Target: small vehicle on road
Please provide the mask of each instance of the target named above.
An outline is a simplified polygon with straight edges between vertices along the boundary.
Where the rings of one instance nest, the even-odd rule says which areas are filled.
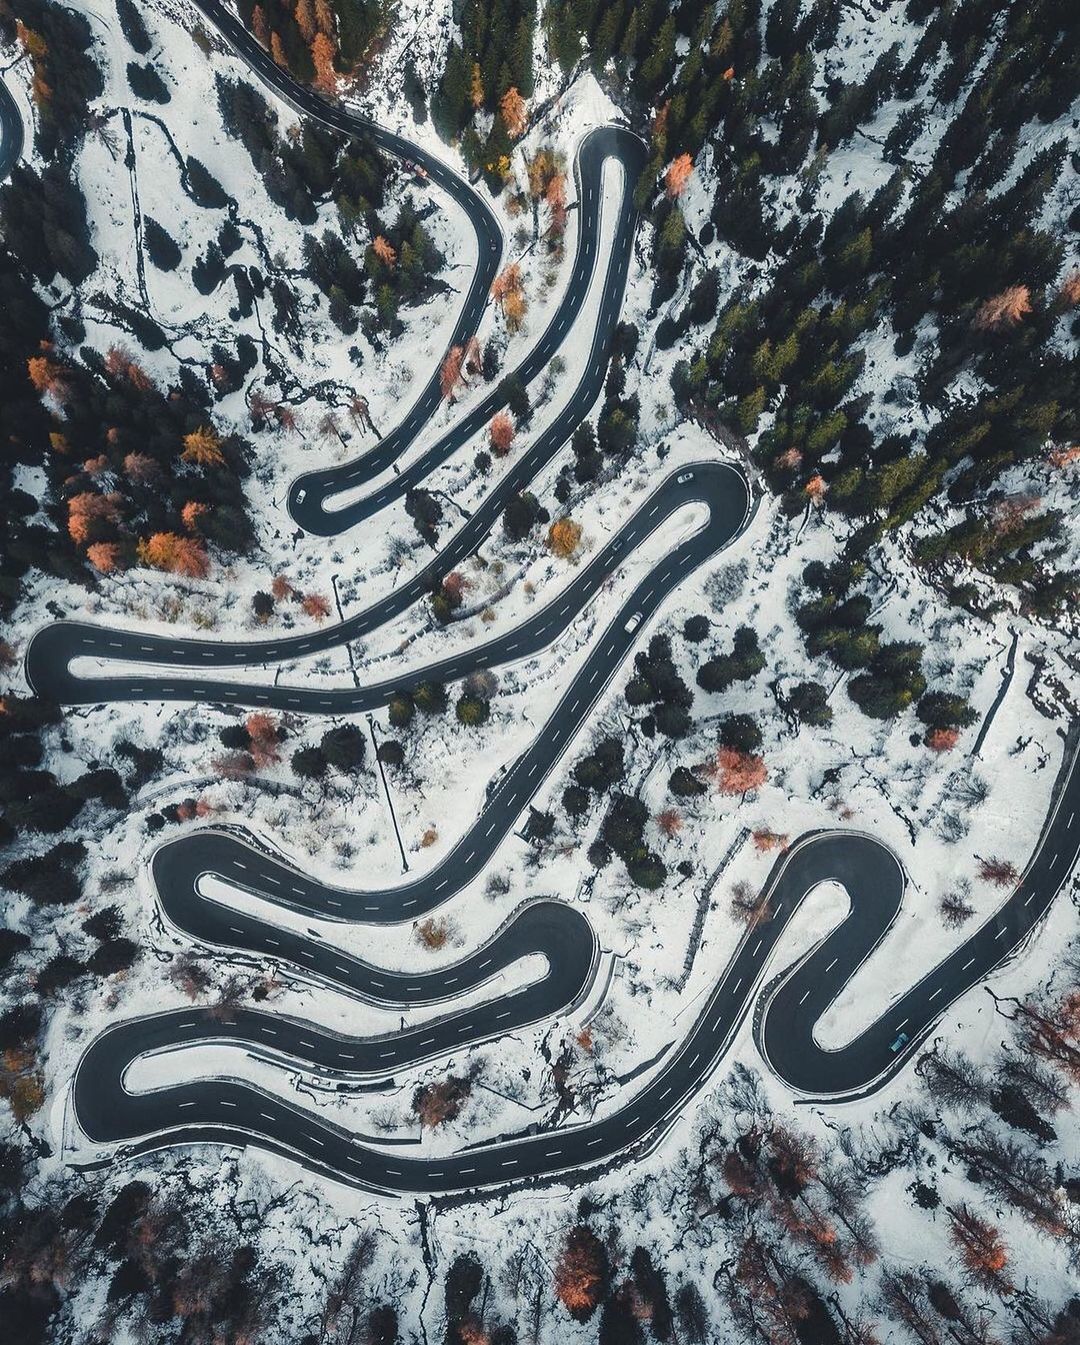
[[[910,1041],[909,1035],[905,1032],[900,1032],[890,1046],[891,1053],[896,1054]]]
[[[643,619],[643,613],[639,612],[635,612],[627,621],[624,628],[628,634],[634,633],[640,625]]]
[[[296,503],[301,505],[306,497],[306,489],[302,488],[296,493]]]
[[[677,477],[677,483],[684,484],[692,480],[694,476],[693,471],[688,471],[679,474]]]

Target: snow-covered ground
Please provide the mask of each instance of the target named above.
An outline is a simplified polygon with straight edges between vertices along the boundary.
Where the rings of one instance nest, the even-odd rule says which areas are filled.
[[[1062,732],[1080,695],[1080,668],[1070,636],[1011,609],[981,621],[957,611],[910,563],[907,536],[894,538],[865,586],[886,639],[921,641],[931,682],[967,694],[980,719],[951,753],[929,753],[913,714],[885,724],[863,717],[834,677],[831,727],[790,732],[771,689],[827,672],[806,654],[791,609],[804,566],[837,553],[836,517],[814,511],[794,523],[765,501],[748,532],[706,572],[691,574],[643,632],[668,632],[686,680],[744,624],[757,630],[767,668],[721,696],[696,690],[693,733],[677,744],[640,735],[622,696],[625,668],[534,803],[559,816],[556,838],[542,853],[511,835],[487,875],[440,909],[456,933],[441,953],[421,949],[409,924],[372,930],[316,921],[322,938],[389,966],[434,968],[484,941],[525,898],[551,894],[582,904],[613,972],[571,1016],[397,1075],[393,1094],[340,1094],[236,1047],[207,1046],[137,1064],[130,1086],[227,1072],[372,1135],[415,1134],[410,1096],[418,1083],[476,1066],[479,1084],[460,1118],[424,1145],[431,1152],[521,1128],[553,1110],[551,1057],[588,1025],[591,1044],[573,1046],[580,1119],[617,1110],[647,1081],[661,1051],[681,1039],[744,929],[730,905],[737,883],[757,890],[774,861],[748,834],[764,828],[791,838],[822,825],[856,826],[893,846],[909,877],[903,912],[888,936],[816,1026],[823,1047],[846,1043],[1002,902],[1002,891],[978,878],[979,858],[997,855],[1022,867],[1039,833],[1062,755]],[[106,985],[82,983],[53,1015],[47,1043],[49,1173],[85,1151],[74,1135],[67,1085],[83,1049],[108,1023],[188,1002],[169,974],[188,941],[160,923],[147,877],[147,814],[182,798],[197,798],[201,818],[244,823],[314,874],[354,887],[393,879],[401,862],[377,776],[300,783],[284,761],[240,782],[218,777],[219,729],[236,721],[216,708],[129,704],[81,708],[48,735],[51,769],[71,780],[91,761],[111,761],[121,738],[164,751],[164,767],[122,818],[103,816],[88,833],[86,903],[50,914],[49,951],[67,948],[90,911],[116,904],[144,953],[129,974]],[[300,405],[297,434],[252,430],[242,392],[220,401],[215,412],[255,443],[258,462],[248,489],[260,550],[193,583],[135,570],[88,589],[33,581],[12,629],[17,647],[47,618],[46,601],[74,617],[225,637],[304,625],[298,608],[280,606],[269,627],[255,625],[250,597],[281,573],[299,590],[326,592],[334,575],[346,616],[390,589],[427,556],[401,506],[335,540],[296,536],[282,506],[294,475],[371,446],[375,436],[354,432],[345,447],[319,436],[320,407]],[[420,715],[402,736],[407,761],[389,785],[414,873],[439,863],[477,814],[489,779],[528,745],[631,584],[700,519],[689,509],[658,530],[551,649],[501,670],[491,721],[479,731]],[[927,1103],[910,1068],[869,1099],[839,1107],[803,1106],[766,1074],[747,1023],[714,1076],[650,1156],[589,1181],[588,1195],[626,1248],[650,1239],[672,1279],[711,1284],[718,1249],[698,1230],[684,1187],[704,1127],[713,1120],[737,1133],[721,1094],[735,1064],[758,1070],[773,1110],[832,1147],[838,1133],[886,1148],[904,1110]],[[380,1228],[379,1272],[418,1321],[427,1300],[424,1272],[400,1264],[417,1228],[413,1208],[310,1176],[275,1156],[198,1149],[125,1163],[115,1181],[146,1171],[167,1187],[179,1170],[212,1201],[265,1201],[262,1242],[307,1275],[298,1321],[358,1226]],[[309,281],[297,280],[305,311],[303,344],[287,357],[310,383],[329,379],[366,398],[375,424],[389,430],[439,359],[473,260],[471,231],[434,192],[427,224],[447,258],[448,291],[404,316],[405,334],[357,362]],[[424,605],[351,649],[364,680],[448,654],[511,628],[556,596],[574,572],[534,540],[515,548],[497,531],[465,573],[472,616],[441,629]],[[203,56],[186,34],[187,8],[162,2],[146,10],[173,101],[156,109],[180,149],[213,167],[288,271],[301,266],[301,233],[267,197],[244,149],[223,133],[213,83],[215,71],[247,77],[228,52]],[[133,140],[141,208],[183,239],[186,260],[172,276],[146,268],[152,313],[177,338],[172,348],[139,358],[165,383],[181,358],[204,359],[211,343],[259,333],[255,318],[236,324],[224,296],[198,297],[189,270],[221,224],[212,212],[179,209],[178,177],[159,125],[136,116]],[[670,469],[722,451],[695,426],[677,423],[668,379],[680,352],[653,349],[649,273],[639,241],[622,317],[643,327],[628,386],[642,397],[642,450],[630,469],[574,504],[586,561]],[[571,829],[559,802],[572,762],[608,731],[626,739],[629,783],[655,816],[677,803],[683,827],[670,839],[649,828],[671,876],[660,893],[635,889],[617,861],[586,885],[584,851],[596,835],[604,804]],[[576,1194],[558,1184],[466,1208],[433,1208],[428,1216],[444,1261],[471,1247],[495,1270],[521,1245],[553,1246]],[[103,263],[98,286],[137,303],[132,206],[122,127],[115,115],[88,141],[77,166]],[[893,1262],[932,1263],[947,1256],[945,1213],[911,1218],[913,1172],[940,1185],[943,1206],[962,1197],[965,1174],[928,1137],[914,1166],[896,1167],[873,1186],[870,1209]],[[218,952],[201,959],[212,979],[206,1002],[277,979],[272,1008],[360,1036],[394,1030],[399,1015],[303,980],[292,968],[252,967]],[[703,763],[717,748],[717,720],[731,712],[753,714],[763,728],[768,782],[750,797],[673,800],[666,783],[675,766]],[[1080,930],[1074,885],[1059,898],[1043,928],[989,985],[996,996],[1028,995]],[[593,80],[583,76],[521,144],[514,161],[548,143],[570,163],[579,136],[615,113]],[[882,165],[872,142],[887,134],[898,108],[887,103],[872,126],[829,159],[818,203],[880,186]],[[1041,1295],[1058,1301],[1076,1285],[1068,1255],[1007,1211],[1000,1217],[1016,1263],[1030,1268]],[[989,994],[979,987],[946,1012],[935,1033],[987,1061],[1008,1031]],[[916,404],[883,401],[914,369],[872,335],[860,384],[883,419],[910,429],[924,414]],[[895,35],[906,57],[912,35],[895,4],[886,15],[849,14],[840,39],[845,80]],[[555,275],[530,274],[528,321],[507,343],[505,369],[518,362],[559,302],[576,243],[574,213]],[[779,944],[772,970],[788,965],[844,915],[846,896],[834,887],[813,894]],[[1080,475],[1036,466],[1012,471],[1005,485],[1076,518]],[[414,38],[431,57],[448,24],[450,4],[414,5],[383,58],[388,73]],[[123,71],[129,53],[108,5],[92,7],[106,65],[106,109],[131,102]],[[595,285],[563,350],[567,370],[528,430],[538,435],[573,389],[595,310]],[[431,481],[469,510],[490,485],[471,469],[476,443],[466,446]],[[350,652],[343,648],[280,670],[281,683],[351,685]],[[693,229],[708,219],[713,185],[707,160],[695,174],[683,206]],[[363,104],[393,126],[409,127],[394,78]],[[737,255],[715,242],[701,261],[720,268],[722,301],[743,278]],[[1015,633],[1015,672],[976,757],[971,746],[996,696]],[[286,717],[287,752],[322,735],[326,723]],[[944,924],[939,901],[959,890],[974,910],[966,927]],[[532,978],[538,967],[525,963],[471,997],[477,1001]],[[684,978],[702,886],[714,875],[700,945]],[[686,618],[702,612],[711,620],[709,639],[694,647],[679,635]],[[1080,1139],[1075,1114],[1063,1114],[1055,1151],[1075,1155]],[[122,336],[108,321],[88,320],[88,343],[104,351]],[[469,396],[436,415],[417,452],[469,406]],[[561,1317],[550,1340],[585,1342],[596,1332]],[[298,924],[253,896],[227,893],[237,907]],[[558,459],[533,487],[550,507]],[[34,919],[20,897],[9,901],[8,922]],[[259,261],[253,233],[233,260]],[[446,155],[428,124],[416,137]],[[282,132],[296,119],[276,104]],[[491,307],[481,337],[502,321]],[[407,188],[395,180],[388,212]],[[548,71],[537,100],[556,87]],[[850,1308],[860,1290],[838,1289]],[[412,1010],[413,1024],[439,1010]]]

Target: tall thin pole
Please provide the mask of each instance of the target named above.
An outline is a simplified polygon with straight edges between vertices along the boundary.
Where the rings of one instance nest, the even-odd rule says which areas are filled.
[[[383,786],[395,834],[399,848],[404,872],[409,872],[409,867],[396,817],[394,810],[384,766],[378,755],[378,743],[373,719],[370,714],[366,717],[374,749],[376,760]]]

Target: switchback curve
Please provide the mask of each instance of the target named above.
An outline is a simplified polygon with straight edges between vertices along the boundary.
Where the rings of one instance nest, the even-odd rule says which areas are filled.
[[[812,1038],[814,1025],[888,931],[899,907],[905,879],[896,854],[874,838],[850,830],[812,833],[800,838],[778,862],[763,891],[771,913],[769,920],[747,929],[684,1041],[635,1097],[613,1114],[583,1125],[480,1144],[440,1158],[409,1158],[404,1150],[348,1131],[250,1085],[232,1080],[199,1081],[132,1095],[123,1087],[123,1077],[134,1056],[157,1044],[152,1020],[138,1020],[104,1032],[88,1049],[76,1080],[76,1107],[81,1126],[94,1141],[122,1144],[129,1154],[189,1143],[257,1144],[349,1183],[384,1192],[442,1194],[477,1191],[584,1170],[648,1149],[705,1082],[730,1045],[756,997],[781,934],[808,894],[823,882],[842,881],[851,897],[851,913],[806,957],[780,977],[780,989],[767,996],[760,1030],[771,1066],[794,1089],[817,1096],[848,1093],[880,1083],[908,1059],[947,1006],[1001,964],[1038,925],[1074,865],[1080,845],[1080,779],[1070,755],[1057,804],[1017,889],[996,913],[859,1036],[839,1050],[823,1051]],[[909,1039],[898,1052],[890,1048],[904,1024]],[[808,989],[815,997],[813,1008],[803,1011]]]
[[[823,1051],[813,1038],[814,1025],[888,931],[904,893],[903,869],[888,847],[856,832],[830,832],[804,836],[779,863],[766,889],[771,918],[746,932],[686,1039],[625,1108],[587,1125],[482,1144],[442,1159],[407,1159],[387,1146],[356,1136],[235,1080],[209,1080],[131,1095],[122,1084],[132,1058],[153,1047],[164,1015],[111,1028],[92,1044],[79,1067],[75,1087],[78,1118],[91,1138],[137,1151],[186,1142],[258,1143],[341,1178],[381,1191],[434,1193],[496,1187],[588,1167],[642,1148],[655,1140],[720,1059],[756,998],[777,941],[808,892],[824,881],[843,881],[852,900],[852,912],[811,954],[781,974],[763,999],[758,1038],[771,1065],[794,1089],[840,1097],[875,1085],[910,1055],[946,1006],[1001,963],[1033,930],[1075,865],[1080,794],[1071,756],[1057,803],[1020,885],[1000,910],[855,1040],[838,1050]],[[414,883],[349,895],[353,919],[407,919],[433,907],[474,877],[505,832],[506,817],[519,815],[602,688],[627,651],[640,621],[612,625],[563,698],[535,744],[496,784],[480,817],[489,826],[483,838],[478,823],[437,870]],[[638,587],[619,618],[636,602],[652,611],[660,589],[678,579],[670,564],[678,548]],[[288,904],[327,915],[328,891],[290,869],[297,882]],[[262,884],[281,885],[287,866],[263,855],[249,880],[271,901],[280,897]],[[290,1053],[330,1071],[330,1033],[313,1047],[290,1039]],[[242,918],[226,932],[253,941],[271,927]],[[237,21],[212,0],[196,0],[222,31]],[[245,1017],[227,1025],[249,1043],[267,1023]],[[149,662],[172,662],[164,641],[151,647]],[[193,861],[200,862],[190,844],[210,832],[178,838]],[[176,1044],[177,1018],[165,1027],[164,1045]],[[315,114],[333,126],[336,112],[321,104]],[[281,75],[258,48],[270,83]],[[330,980],[348,961],[317,969]],[[371,988],[372,969],[365,965],[354,974]],[[303,965],[304,948],[297,943],[286,955]],[[499,999],[471,1013],[493,1014]],[[295,87],[282,95],[301,106]],[[470,301],[484,268],[483,250]],[[541,902],[518,913],[522,922]],[[902,1028],[908,1039],[891,1049]],[[207,917],[187,911],[194,925]],[[369,1063],[343,1072],[363,1074]]]
[[[502,258],[503,246],[502,230],[493,211],[476,191],[441,159],[395,133],[301,85],[282,69],[229,8],[218,0],[192,0],[195,5],[259,80],[298,112],[339,133],[366,141],[397,158],[421,166],[429,179],[455,201],[469,219],[477,239],[477,265],[447,347],[466,344],[477,328]],[[439,371],[437,367],[405,418],[383,442],[365,456],[365,462],[390,464],[429,420],[440,403]],[[316,532],[323,517],[322,499],[342,488],[337,482],[346,479],[354,464],[345,463],[317,475],[293,517],[300,526]],[[295,504],[296,485],[290,493],[290,510]]]

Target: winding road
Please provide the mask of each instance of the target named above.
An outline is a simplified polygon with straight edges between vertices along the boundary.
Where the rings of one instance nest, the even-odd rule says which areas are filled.
[[[591,1122],[479,1145],[437,1158],[407,1156],[403,1148],[357,1135],[243,1082],[215,1078],[131,1094],[123,1077],[133,1059],[149,1051],[212,1041],[241,1041],[262,1056],[282,1052],[290,1062],[303,1062],[335,1076],[379,1072],[411,1057],[380,1060],[380,1052],[402,1048],[400,1039],[348,1040],[281,1017],[243,1010],[226,1024],[191,1010],[141,1019],[107,1030],[87,1050],[75,1079],[75,1103],[80,1125],[95,1140],[122,1144],[128,1154],[170,1145],[212,1141],[244,1145],[252,1141],[340,1179],[384,1192],[437,1194],[479,1190],[578,1171],[651,1147],[707,1081],[757,998],[775,946],[805,897],[822,882],[841,881],[849,893],[852,909],[839,926],[782,976],[765,998],[758,1036],[769,1064],[795,1091],[838,1098],[867,1091],[897,1071],[948,1006],[1007,959],[1044,916],[1080,852],[1080,776],[1070,753],[1046,830],[1016,890],[1002,908],[856,1038],[839,1050],[823,1050],[814,1039],[813,1026],[888,931],[901,906],[906,877],[893,851],[871,837],[850,830],[815,833],[800,838],[778,862],[764,889],[772,917],[747,930],[681,1045],[632,1099],[612,1114]],[[299,872],[246,846],[209,861],[236,882],[228,866],[244,853],[242,880],[265,894],[294,879],[306,903],[335,891],[315,886]],[[499,1034],[513,996],[465,1012],[468,1037]],[[460,1025],[451,1016],[406,1034],[414,1059],[423,1058]],[[904,1030],[911,1043],[894,1055],[890,1044]],[[334,899],[356,903],[366,894],[336,892]],[[268,1042],[267,1026],[280,1037]]]
[[[4,82],[0,78],[0,181],[6,180],[22,154],[24,142],[24,128],[18,104]]]
[[[902,906],[906,878],[897,855],[872,837],[850,830],[807,833],[779,859],[763,890],[769,917],[747,929],[683,1039],[619,1110],[586,1123],[528,1132],[435,1158],[408,1154],[408,1146],[350,1132],[302,1107],[233,1078],[206,1079],[132,1092],[124,1084],[132,1062],[146,1054],[225,1040],[266,1058],[359,1086],[384,1084],[409,1066],[568,1012],[589,993],[601,959],[586,915],[561,900],[534,900],[520,907],[483,947],[450,965],[422,973],[394,971],[344,953],[325,940],[233,908],[218,881],[305,917],[372,926],[416,920],[474,882],[512,831],[638,640],[639,632],[678,584],[741,536],[755,505],[742,471],[712,460],[673,469],[559,596],[511,632],[367,686],[332,689],[273,685],[236,677],[236,670],[307,658],[376,629],[411,606],[485,539],[509,498],[551,461],[600,395],[625,283],[636,222],[629,190],[643,156],[636,137],[607,127],[582,141],[576,166],[580,219],[571,283],[554,318],[521,368],[526,381],[542,370],[577,317],[598,262],[602,165],[612,156],[622,164],[624,188],[589,357],[573,396],[418,576],[330,630],[247,642],[194,641],[61,621],[36,633],[27,651],[26,674],[36,694],[67,704],[154,700],[276,707],[314,714],[353,714],[383,705],[394,692],[526,659],[556,641],[655,530],[681,511],[697,508],[704,518],[667,550],[606,621],[527,750],[491,783],[476,822],[430,872],[390,886],[351,891],[326,886],[240,831],[201,826],[156,848],[149,868],[164,919],[196,941],[284,964],[344,993],[395,1009],[441,1006],[424,1024],[379,1037],[351,1038],[266,1009],[178,1010],[118,1023],[93,1040],[78,1067],[72,1091],[79,1125],[90,1140],[132,1153],[188,1143],[256,1144],[348,1182],[383,1192],[436,1194],[485,1190],[587,1169],[650,1148],[705,1083],[755,1005],[754,1030],[763,1055],[780,1078],[801,1094],[841,1099],[878,1087],[910,1057],[947,1007],[1012,954],[1034,929],[1073,870],[1080,847],[1080,777],[1069,749],[1042,837],[1017,888],[994,915],[845,1047],[826,1051],[814,1040],[815,1025],[889,932]],[[399,426],[362,459],[300,478],[289,494],[292,516],[310,531],[329,535],[373,515],[465,444],[499,406],[496,389],[387,486],[338,510],[326,502],[373,479],[407,450],[440,405],[437,372]],[[478,266],[450,344],[463,344],[475,330],[501,257],[501,233],[489,206],[437,158],[294,85],[221,4],[195,2],[261,79],[303,113],[418,164],[464,208],[478,236]],[[844,884],[851,911],[814,949],[778,975],[772,965],[777,943],[807,895],[826,880]],[[545,973],[502,993],[497,980],[537,953]],[[491,991],[484,1002],[454,1007],[462,994]]]
[[[232,10],[217,0],[193,0],[194,4],[265,86],[299,113],[345,136],[366,142],[400,160],[413,163],[425,171],[431,184],[444,192],[465,213],[476,235],[477,259],[475,271],[447,347],[466,344],[476,330],[489,298],[491,286],[500,266],[503,250],[502,230],[492,208],[445,161],[391,131],[297,83],[255,39]],[[390,466],[430,420],[442,400],[438,366],[405,418],[384,440],[355,463],[347,463],[299,478],[290,491],[288,505],[294,520],[307,531],[329,536],[358,519],[349,519],[350,510],[331,515],[324,507],[324,500]]]

